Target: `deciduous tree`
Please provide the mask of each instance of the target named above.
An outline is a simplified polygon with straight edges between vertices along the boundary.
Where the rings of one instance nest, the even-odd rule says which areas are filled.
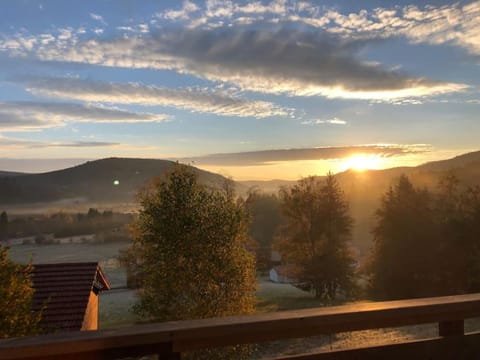
[[[34,292],[30,275],[32,267],[15,264],[8,257],[7,248],[0,246],[0,338],[15,337],[37,334],[39,331],[39,322],[41,318],[41,312],[32,312],[32,297]]]
[[[188,166],[176,165],[172,171],[141,194],[140,198],[141,208],[138,219],[133,226],[133,245],[124,257],[124,261],[135,264],[140,273],[140,302],[137,307],[137,311],[148,318],[162,321],[171,320],[201,318],[249,313],[254,310],[255,272],[254,258],[247,250],[247,221],[244,204],[236,200],[230,186],[222,190],[214,190],[198,183],[196,176]]]
[[[301,282],[306,282],[315,293],[317,297],[332,301],[340,291],[349,295],[354,287],[354,260],[348,245],[350,239],[353,220],[350,215],[347,201],[335,178],[331,173],[323,181],[315,177],[304,178],[291,188],[281,190],[282,207],[287,223],[283,229],[281,241],[279,245],[283,259],[298,266],[299,270],[298,277]]]
[[[250,192],[246,202],[250,218],[249,234],[255,242],[256,258],[257,269],[265,270],[271,267],[271,254],[273,242],[281,223],[280,204],[278,197],[274,194],[266,194],[256,191]]]

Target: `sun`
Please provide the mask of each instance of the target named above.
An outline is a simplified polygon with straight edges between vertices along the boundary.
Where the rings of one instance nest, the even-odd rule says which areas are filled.
[[[358,171],[362,171],[370,169],[379,169],[382,165],[385,159],[375,154],[356,154],[347,158],[342,161],[342,166],[341,166],[343,170],[352,169]]]

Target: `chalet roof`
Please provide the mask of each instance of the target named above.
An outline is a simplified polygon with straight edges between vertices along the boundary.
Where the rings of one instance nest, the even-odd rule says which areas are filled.
[[[45,303],[41,324],[46,332],[69,331],[78,331],[81,329],[88,303],[91,290],[97,294],[102,290],[106,290],[110,289],[110,285],[103,272],[97,262],[86,262],[83,263],[34,264],[32,274],[33,286],[35,290],[33,298],[33,310],[39,310]]]

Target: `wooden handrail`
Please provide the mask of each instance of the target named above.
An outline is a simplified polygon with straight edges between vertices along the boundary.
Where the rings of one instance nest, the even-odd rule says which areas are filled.
[[[0,340],[0,359],[75,358],[76,355],[89,354],[88,358],[96,359],[108,358],[128,354],[142,355],[150,353],[175,353],[212,347],[260,342],[280,339],[295,338],[348,331],[382,328],[435,322],[440,324],[440,336],[463,335],[463,319],[480,316],[480,294],[463,295],[394,301],[357,303],[350,305],[240,316],[194,320],[177,321],[140,325],[117,329],[93,331],[64,333]]]

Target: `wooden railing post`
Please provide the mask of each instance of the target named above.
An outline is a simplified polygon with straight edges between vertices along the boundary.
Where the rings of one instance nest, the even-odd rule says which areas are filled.
[[[451,321],[443,321],[439,322],[439,336],[447,336],[464,335],[464,320],[453,320]]]
[[[158,353],[158,359],[161,360],[181,360],[181,353],[179,352],[175,352],[173,349],[173,343],[169,343],[164,345]]]

